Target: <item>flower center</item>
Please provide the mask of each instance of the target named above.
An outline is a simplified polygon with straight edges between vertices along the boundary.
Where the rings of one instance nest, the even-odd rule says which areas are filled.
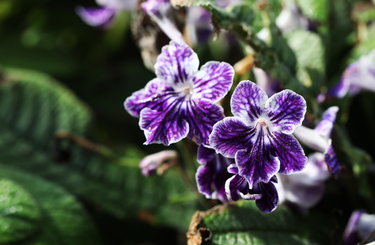
[[[179,86],[175,88],[175,91],[178,93],[179,97],[185,97],[185,100],[189,100],[193,94],[194,92],[192,85],[188,84],[187,85]]]
[[[255,127],[258,132],[262,131],[264,135],[265,134],[268,134],[272,132],[273,128],[273,126],[270,120],[266,118],[260,117],[256,123],[255,122]]]

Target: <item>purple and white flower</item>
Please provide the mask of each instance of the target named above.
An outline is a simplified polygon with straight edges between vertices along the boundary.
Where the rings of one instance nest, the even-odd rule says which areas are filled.
[[[234,70],[230,65],[224,62],[217,62],[213,61],[205,63],[198,72],[199,61],[197,56],[192,49],[185,44],[179,44],[172,41],[170,44],[163,47],[155,65],[155,69],[157,77],[149,82],[146,86],[146,88],[136,92],[125,101],[124,105],[126,110],[132,115],[136,117],[140,116],[139,126],[144,132],[147,140],[144,144],[159,143],[166,145],[177,142],[183,138],[187,137],[199,144],[208,144],[208,138],[214,124],[223,118],[223,109],[215,103],[224,97],[229,90],[233,82]]]
[[[277,190],[279,194],[280,203],[287,202],[285,201],[292,203],[302,209],[302,211],[306,211],[310,208],[317,204],[323,196],[325,187],[324,182],[330,177],[325,160],[324,154],[320,153],[316,153],[309,155],[307,164],[305,168],[300,172],[296,173],[292,175],[277,174],[279,181],[276,185]]]
[[[140,163],[139,162],[139,166],[143,175],[149,177],[153,176],[157,171],[157,170],[163,163],[168,162],[172,163],[177,160],[178,155],[176,151],[172,150],[167,150],[149,155],[142,159]]]
[[[318,102],[322,102],[327,98],[331,97],[338,98],[343,98],[347,93],[351,96],[358,94],[361,90],[365,90],[375,92],[375,50],[372,50],[368,55],[364,55],[357,61],[349,65],[344,72],[339,83],[325,94],[321,94],[317,97]]]
[[[268,183],[260,182],[256,183],[251,189],[248,182],[244,177],[239,174],[238,166],[237,168],[236,164],[231,164],[228,168],[228,172],[234,175],[226,181],[225,185],[225,189],[227,196],[229,200],[236,201],[241,198],[245,200],[255,200],[258,207],[261,211],[265,213],[269,213],[273,211],[277,208],[279,200],[277,191],[274,183],[277,183],[277,179],[274,175]]]
[[[212,132],[210,136],[210,145],[219,153],[227,157],[234,158],[239,170],[239,174],[249,182],[249,188],[252,189],[259,182],[268,183],[276,173],[290,174],[301,171],[305,166],[307,160],[302,148],[292,134],[296,127],[300,126],[304,117],[306,110],[306,101],[299,95],[290,90],[284,90],[276,94],[269,98],[264,91],[255,84],[249,81],[242,81],[234,91],[231,101],[231,109],[234,117],[228,117],[221,121],[215,124]]]
[[[375,215],[371,214],[367,214],[365,211],[359,210],[357,210],[352,213],[343,236],[344,244],[347,245],[354,245],[358,244],[370,235],[375,229]],[[374,235],[366,242],[370,242],[375,241],[375,235]]]
[[[201,144],[198,149],[198,162],[203,165],[198,168],[196,174],[196,179],[198,187],[198,191],[206,196],[206,198],[213,199],[219,199],[221,202],[226,203],[225,182],[233,175],[227,172],[228,166],[235,160],[226,158],[220,154],[218,154],[212,149],[206,147]],[[213,193],[212,189],[216,190]]]
[[[336,157],[336,155],[332,146],[332,142],[330,138],[337,112],[339,108],[336,105],[327,109],[323,114],[322,119],[315,129],[312,129],[302,126],[296,129],[294,133],[295,137],[304,144],[309,147],[317,151],[325,154],[325,160],[330,169],[329,169],[332,174],[338,174],[340,169],[340,165],[341,165]]]
[[[182,33],[178,29],[176,25],[173,20],[173,16],[172,7],[170,0],[148,0],[141,4],[142,9],[153,19],[167,36],[172,40],[178,43],[185,43],[185,38],[184,40]]]
[[[91,26],[97,26],[101,27],[106,28],[110,27],[115,16],[117,14],[122,11],[127,10],[129,11],[134,10],[135,6],[136,6],[137,0],[96,0],[97,4],[104,7],[85,7],[79,6],[76,8],[76,12],[81,18],[85,23]]]

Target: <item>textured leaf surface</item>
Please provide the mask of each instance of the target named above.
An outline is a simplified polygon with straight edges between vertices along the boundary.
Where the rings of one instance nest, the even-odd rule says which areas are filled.
[[[300,29],[294,31],[286,36],[289,45],[296,55],[298,61],[297,72],[297,76],[300,81],[307,87],[314,85],[318,88],[323,83],[324,75],[324,49],[322,41],[319,35],[315,33]],[[308,43],[310,45],[305,45]]]
[[[9,70],[6,76],[6,80],[0,86],[0,152],[0,161],[9,166],[31,172],[60,185],[70,192],[102,209],[119,217],[134,216],[149,222],[158,222],[176,225],[186,229],[191,216],[195,211],[196,198],[189,196],[189,191],[177,172],[169,171],[165,176],[159,177],[147,178],[141,175],[138,165],[140,153],[135,158],[130,156],[123,162],[126,166],[115,165],[112,159],[100,156],[66,139],[56,140],[56,134],[60,129],[78,134],[84,134],[90,120],[89,110],[69,91],[47,76],[34,72],[15,70]]]
[[[76,201],[74,197],[61,188],[53,184],[40,179],[28,174],[11,170],[1,165],[0,166],[0,176],[2,187],[11,183],[13,184],[13,189],[18,188],[16,195],[21,195],[28,199],[19,204],[14,198],[10,211],[16,210],[12,215],[20,220],[17,222],[31,221],[40,218],[40,211],[42,214],[42,219],[34,224],[35,228],[38,228],[38,232],[19,244],[54,244],[58,245],[89,244],[100,244],[98,234],[89,217],[80,204]],[[13,222],[8,228],[15,229],[23,224]],[[10,180],[15,182],[20,186],[15,186]],[[13,233],[10,236],[14,238],[18,236]],[[25,203],[27,201],[32,204],[31,206]],[[0,220],[0,224],[3,224],[2,220]]]
[[[37,204],[29,192],[22,188],[22,187],[11,181],[6,179],[0,179],[0,184],[0,244],[18,241],[27,237],[36,232],[40,228],[41,218],[41,213]]]
[[[304,217],[299,217],[293,214],[284,207],[280,207],[272,213],[268,214],[261,213],[254,202],[245,202],[238,206],[218,207],[200,214],[200,223],[196,234],[204,234],[204,228],[210,229],[212,244],[246,244],[250,245],[261,244],[294,244],[298,245],[305,244],[329,244],[329,232],[325,225],[321,223],[309,221]],[[306,223],[315,224],[314,229],[309,229]],[[198,237],[191,236],[190,244],[200,244],[192,242]],[[193,234],[194,229],[189,231],[189,234]],[[312,242],[315,237],[320,240]],[[206,231],[205,238],[209,237]],[[196,219],[199,215],[194,217]]]

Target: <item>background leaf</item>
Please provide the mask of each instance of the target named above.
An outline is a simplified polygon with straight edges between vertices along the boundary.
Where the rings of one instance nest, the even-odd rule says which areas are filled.
[[[29,174],[24,173],[12,170],[0,164],[0,176],[2,183],[13,183],[8,180],[15,182],[30,193],[29,200],[33,200],[38,207],[33,210],[29,210],[27,218],[24,215],[23,219],[34,219],[39,216],[41,211],[42,217],[39,224],[36,222],[35,226],[40,229],[37,233],[18,244],[45,244],[70,245],[87,243],[90,244],[100,244],[98,233],[86,212],[73,196],[61,188],[53,184],[35,177]],[[17,203],[17,200],[12,200],[13,209],[21,211],[14,213],[14,216],[21,213],[24,207],[27,209],[28,205]],[[13,229],[18,227],[22,224],[13,224],[9,227]],[[2,188],[0,194],[6,194]],[[19,195],[25,195],[23,190]]]
[[[20,240],[30,236],[30,235],[35,233],[40,228],[42,219],[40,210],[30,193],[12,181],[5,179],[1,179],[0,184],[0,244],[6,244]]]

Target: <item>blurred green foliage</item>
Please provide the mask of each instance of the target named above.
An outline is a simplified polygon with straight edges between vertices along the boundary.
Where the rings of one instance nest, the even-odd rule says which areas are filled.
[[[186,244],[185,231],[195,210],[208,208],[216,203],[205,200],[185,183],[176,169],[168,170],[164,175],[147,178],[141,175],[138,164],[144,155],[166,148],[160,145],[142,146],[144,136],[138,125],[138,120],[125,113],[123,102],[130,94],[144,87],[155,75],[144,67],[139,50],[132,39],[130,31],[131,13],[118,14],[111,29],[103,29],[87,26],[75,13],[76,5],[95,6],[95,1],[5,0],[0,2],[0,164],[0,244]],[[285,87],[298,91],[308,100],[308,114],[314,124],[331,104],[341,106],[333,138],[333,147],[348,171],[338,180],[330,180],[327,184],[327,193],[320,204],[311,211],[318,219],[306,218],[282,207],[272,214],[261,214],[253,203],[245,203],[236,208],[230,207],[222,213],[206,216],[201,226],[211,229],[213,244],[234,244],[243,240],[247,244],[273,244],[275,240],[290,244],[327,244],[332,240],[340,244],[341,235],[351,211],[357,208],[364,208],[374,213],[374,185],[371,181],[373,173],[367,171],[375,154],[375,116],[373,112],[374,94],[363,93],[356,97],[316,104],[317,95],[337,83],[346,66],[375,48],[374,8],[370,1],[365,2],[371,7],[364,11],[355,11],[358,0],[297,0],[304,15],[320,22],[316,32],[298,30],[283,36],[274,23],[286,0],[267,0],[265,9],[256,0],[245,0],[244,5],[222,10],[211,0],[193,0],[193,4],[203,6],[209,10],[220,28],[228,29],[240,39],[233,47],[225,47],[226,52],[219,53],[225,42],[204,44],[196,48],[201,64],[218,56],[233,65],[248,52],[245,47],[250,46],[259,66],[281,81]],[[188,151],[179,150],[185,161],[195,161],[195,146],[186,144]],[[255,34],[265,27],[270,31],[270,40],[262,41]],[[338,218],[333,215],[338,209],[340,214]]]

